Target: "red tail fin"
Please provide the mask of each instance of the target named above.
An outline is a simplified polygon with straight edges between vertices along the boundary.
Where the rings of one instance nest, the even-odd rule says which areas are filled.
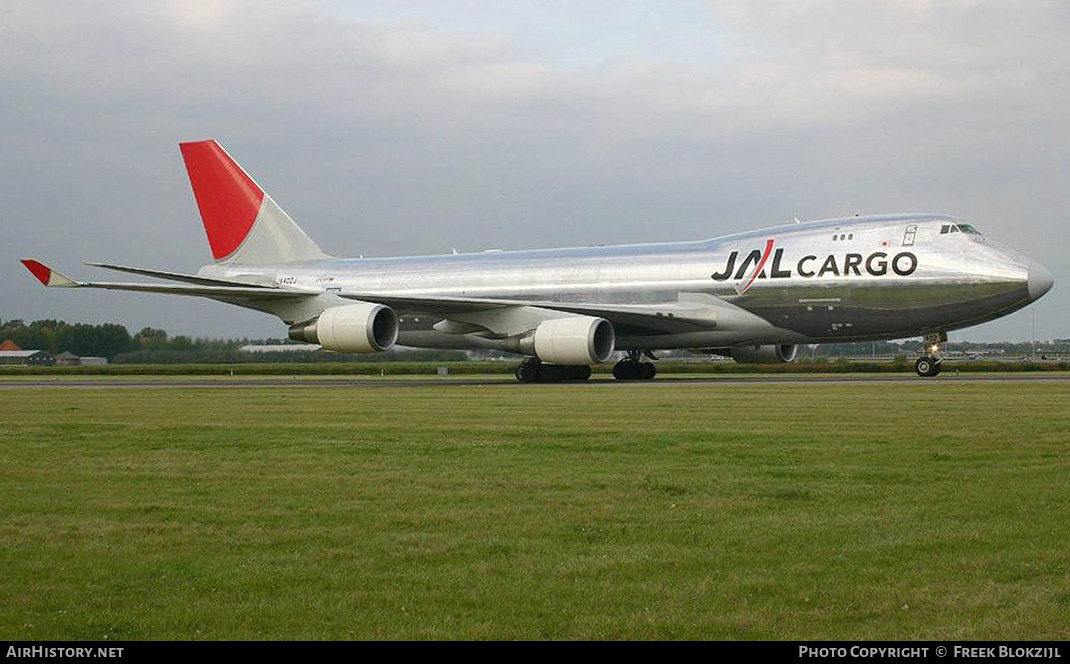
[[[260,188],[225,151],[215,140],[180,143],[180,147],[214,259],[220,260],[230,256],[242,243],[252,228],[261,208],[264,193]]]
[[[181,150],[215,261],[235,265],[257,265],[316,260],[329,258],[279,206],[249,176],[215,140],[180,143]]]

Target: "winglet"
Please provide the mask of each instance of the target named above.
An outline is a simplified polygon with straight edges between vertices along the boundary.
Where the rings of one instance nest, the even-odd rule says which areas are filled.
[[[47,287],[68,287],[80,285],[77,282],[33,259],[22,259],[21,261],[24,265],[41,283]]]

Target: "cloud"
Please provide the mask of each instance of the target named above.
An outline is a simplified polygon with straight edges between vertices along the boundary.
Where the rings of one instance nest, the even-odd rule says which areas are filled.
[[[272,320],[205,303],[100,294],[74,297],[39,292],[14,261],[28,250],[67,265],[96,258],[191,270],[209,259],[175,143],[185,139],[217,137],[315,239],[337,253],[373,255],[698,238],[800,217],[912,210],[957,213],[1044,262],[1061,282],[1070,272],[1050,239],[1063,235],[1066,173],[1070,6],[1063,2],[709,2],[708,11],[661,15],[644,47],[642,21],[619,39],[607,32],[608,16],[555,6],[547,21],[511,21],[504,12],[540,13],[539,5],[488,3],[464,14],[467,27],[445,26],[440,10],[386,10],[347,2],[344,14],[318,2],[227,1],[64,2],[0,0],[0,123],[0,199],[5,227],[18,233],[0,252],[0,276],[7,285],[0,316],[115,318],[191,333],[278,333]],[[566,63],[549,21],[570,20],[568,35],[592,35],[581,62]],[[1058,287],[1037,306],[1058,330],[1070,327]],[[640,17],[653,6],[637,2],[618,11]],[[701,49],[672,49],[673,35]]]

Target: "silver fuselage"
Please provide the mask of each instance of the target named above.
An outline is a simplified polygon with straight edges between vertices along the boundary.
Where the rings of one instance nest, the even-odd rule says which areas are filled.
[[[726,346],[744,343],[815,343],[900,338],[963,328],[1004,316],[1032,302],[1051,286],[1050,276],[1030,259],[977,233],[940,231],[961,222],[942,215],[885,215],[845,218],[779,226],[702,241],[389,258],[334,259],[269,266],[229,267],[222,273],[231,278],[270,280],[278,284],[333,292],[344,291],[416,296],[486,298],[608,304],[651,304],[677,302],[683,294],[701,293],[716,296],[765,320],[769,326],[763,330],[714,329],[677,334],[649,335],[617,330],[617,347],[621,350]],[[448,348],[474,347],[463,335],[445,334],[430,328],[439,318],[399,313],[403,315],[399,344]],[[761,272],[753,273],[764,255]]]

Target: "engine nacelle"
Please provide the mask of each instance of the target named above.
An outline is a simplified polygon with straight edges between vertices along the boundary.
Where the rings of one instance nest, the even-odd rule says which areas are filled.
[[[602,363],[608,361],[615,347],[615,330],[610,322],[602,318],[580,315],[542,321],[532,334],[521,342],[522,352],[534,355],[545,363],[563,365],[588,365]]]
[[[786,363],[794,360],[797,352],[797,344],[776,344],[772,345],[749,346],[735,347],[728,349],[727,355],[739,363]]]
[[[290,326],[289,337],[294,340],[320,344],[325,349],[340,352],[373,352],[386,350],[394,344],[398,336],[399,326],[397,314],[392,308],[378,304],[362,302],[327,309],[311,322]]]

